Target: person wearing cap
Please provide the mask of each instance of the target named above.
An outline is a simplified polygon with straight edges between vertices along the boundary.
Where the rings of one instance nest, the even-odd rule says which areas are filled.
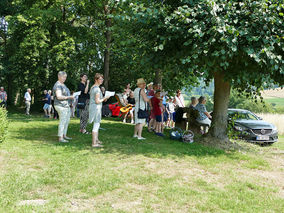
[[[143,78],[139,78],[138,80],[137,78],[137,87],[134,91],[134,96],[136,105],[135,106],[135,122],[134,135],[133,137],[137,138],[139,140],[144,140],[146,139],[142,137],[142,133],[143,127],[146,121],[146,118],[138,118],[138,113],[139,109],[143,110],[147,110],[147,101],[148,103],[150,99],[147,96],[145,92],[146,84],[145,80]]]

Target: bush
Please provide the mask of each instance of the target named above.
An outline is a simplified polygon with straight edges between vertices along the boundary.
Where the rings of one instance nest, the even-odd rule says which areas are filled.
[[[7,111],[5,108],[0,107],[0,143],[4,141],[6,135],[8,130],[8,126]]]

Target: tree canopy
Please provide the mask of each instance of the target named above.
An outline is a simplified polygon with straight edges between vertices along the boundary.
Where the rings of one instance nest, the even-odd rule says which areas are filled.
[[[27,0],[15,0],[11,1],[1,1],[0,10],[1,21],[0,34],[0,63],[1,83],[8,88],[10,103],[15,95],[27,87],[31,87],[38,101],[42,89],[51,88],[56,79],[56,73],[62,69],[69,74],[67,84],[75,90],[81,72],[93,75],[96,71],[106,74],[106,86],[117,91],[121,90],[127,82],[134,83],[138,77],[143,77],[149,81],[163,82],[164,89],[170,91],[199,84],[198,79],[202,78],[208,84],[213,78],[215,82],[213,123],[210,134],[215,137],[224,138],[226,134],[227,117],[226,113],[229,102],[230,91],[232,87],[240,91],[257,95],[261,88],[276,85],[284,86],[284,47],[283,43],[284,27],[283,20],[284,6],[283,1],[275,0],[170,0],[166,1],[160,0],[153,1],[109,0],[100,1],[86,0],[31,1]]]

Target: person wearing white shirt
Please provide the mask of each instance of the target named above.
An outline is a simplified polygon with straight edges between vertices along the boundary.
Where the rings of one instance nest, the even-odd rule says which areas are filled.
[[[26,111],[26,115],[30,115],[30,111],[31,101],[31,97],[30,92],[31,94],[31,90],[32,89],[28,88],[26,94],[25,92],[24,100],[25,98]]]
[[[184,98],[182,94],[181,95],[181,90],[177,90],[175,98],[174,103],[175,104],[182,108],[184,108],[185,107]]]

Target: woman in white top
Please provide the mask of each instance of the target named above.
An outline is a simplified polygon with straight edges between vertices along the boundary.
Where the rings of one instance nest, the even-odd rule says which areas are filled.
[[[93,86],[91,87],[90,91],[90,95],[89,114],[89,123],[95,123],[93,124],[92,137],[92,147],[97,148],[103,147],[101,141],[99,141],[98,137],[99,133],[99,129],[102,115],[102,103],[108,100],[109,96],[104,98],[100,88],[98,87],[103,84],[104,79],[102,74],[98,73],[96,73],[94,78],[95,82]]]
[[[181,90],[177,90],[175,98],[174,103],[175,104],[182,108],[184,108],[185,107],[184,98],[182,94],[181,95]]]
[[[135,106],[135,124],[134,135],[133,137],[140,139],[138,140],[142,140],[146,139],[142,137],[142,133],[143,127],[146,121],[146,118],[138,118],[138,113],[139,109],[143,110],[147,110],[147,101],[148,103],[150,99],[148,99],[146,94],[145,91],[146,83],[143,78],[141,78],[137,80],[137,85],[138,87],[134,90]]]
[[[28,88],[26,94],[25,92],[24,100],[25,98],[26,111],[26,115],[30,115],[30,111],[31,101],[31,97],[30,92],[31,94],[31,90],[32,89]]]

